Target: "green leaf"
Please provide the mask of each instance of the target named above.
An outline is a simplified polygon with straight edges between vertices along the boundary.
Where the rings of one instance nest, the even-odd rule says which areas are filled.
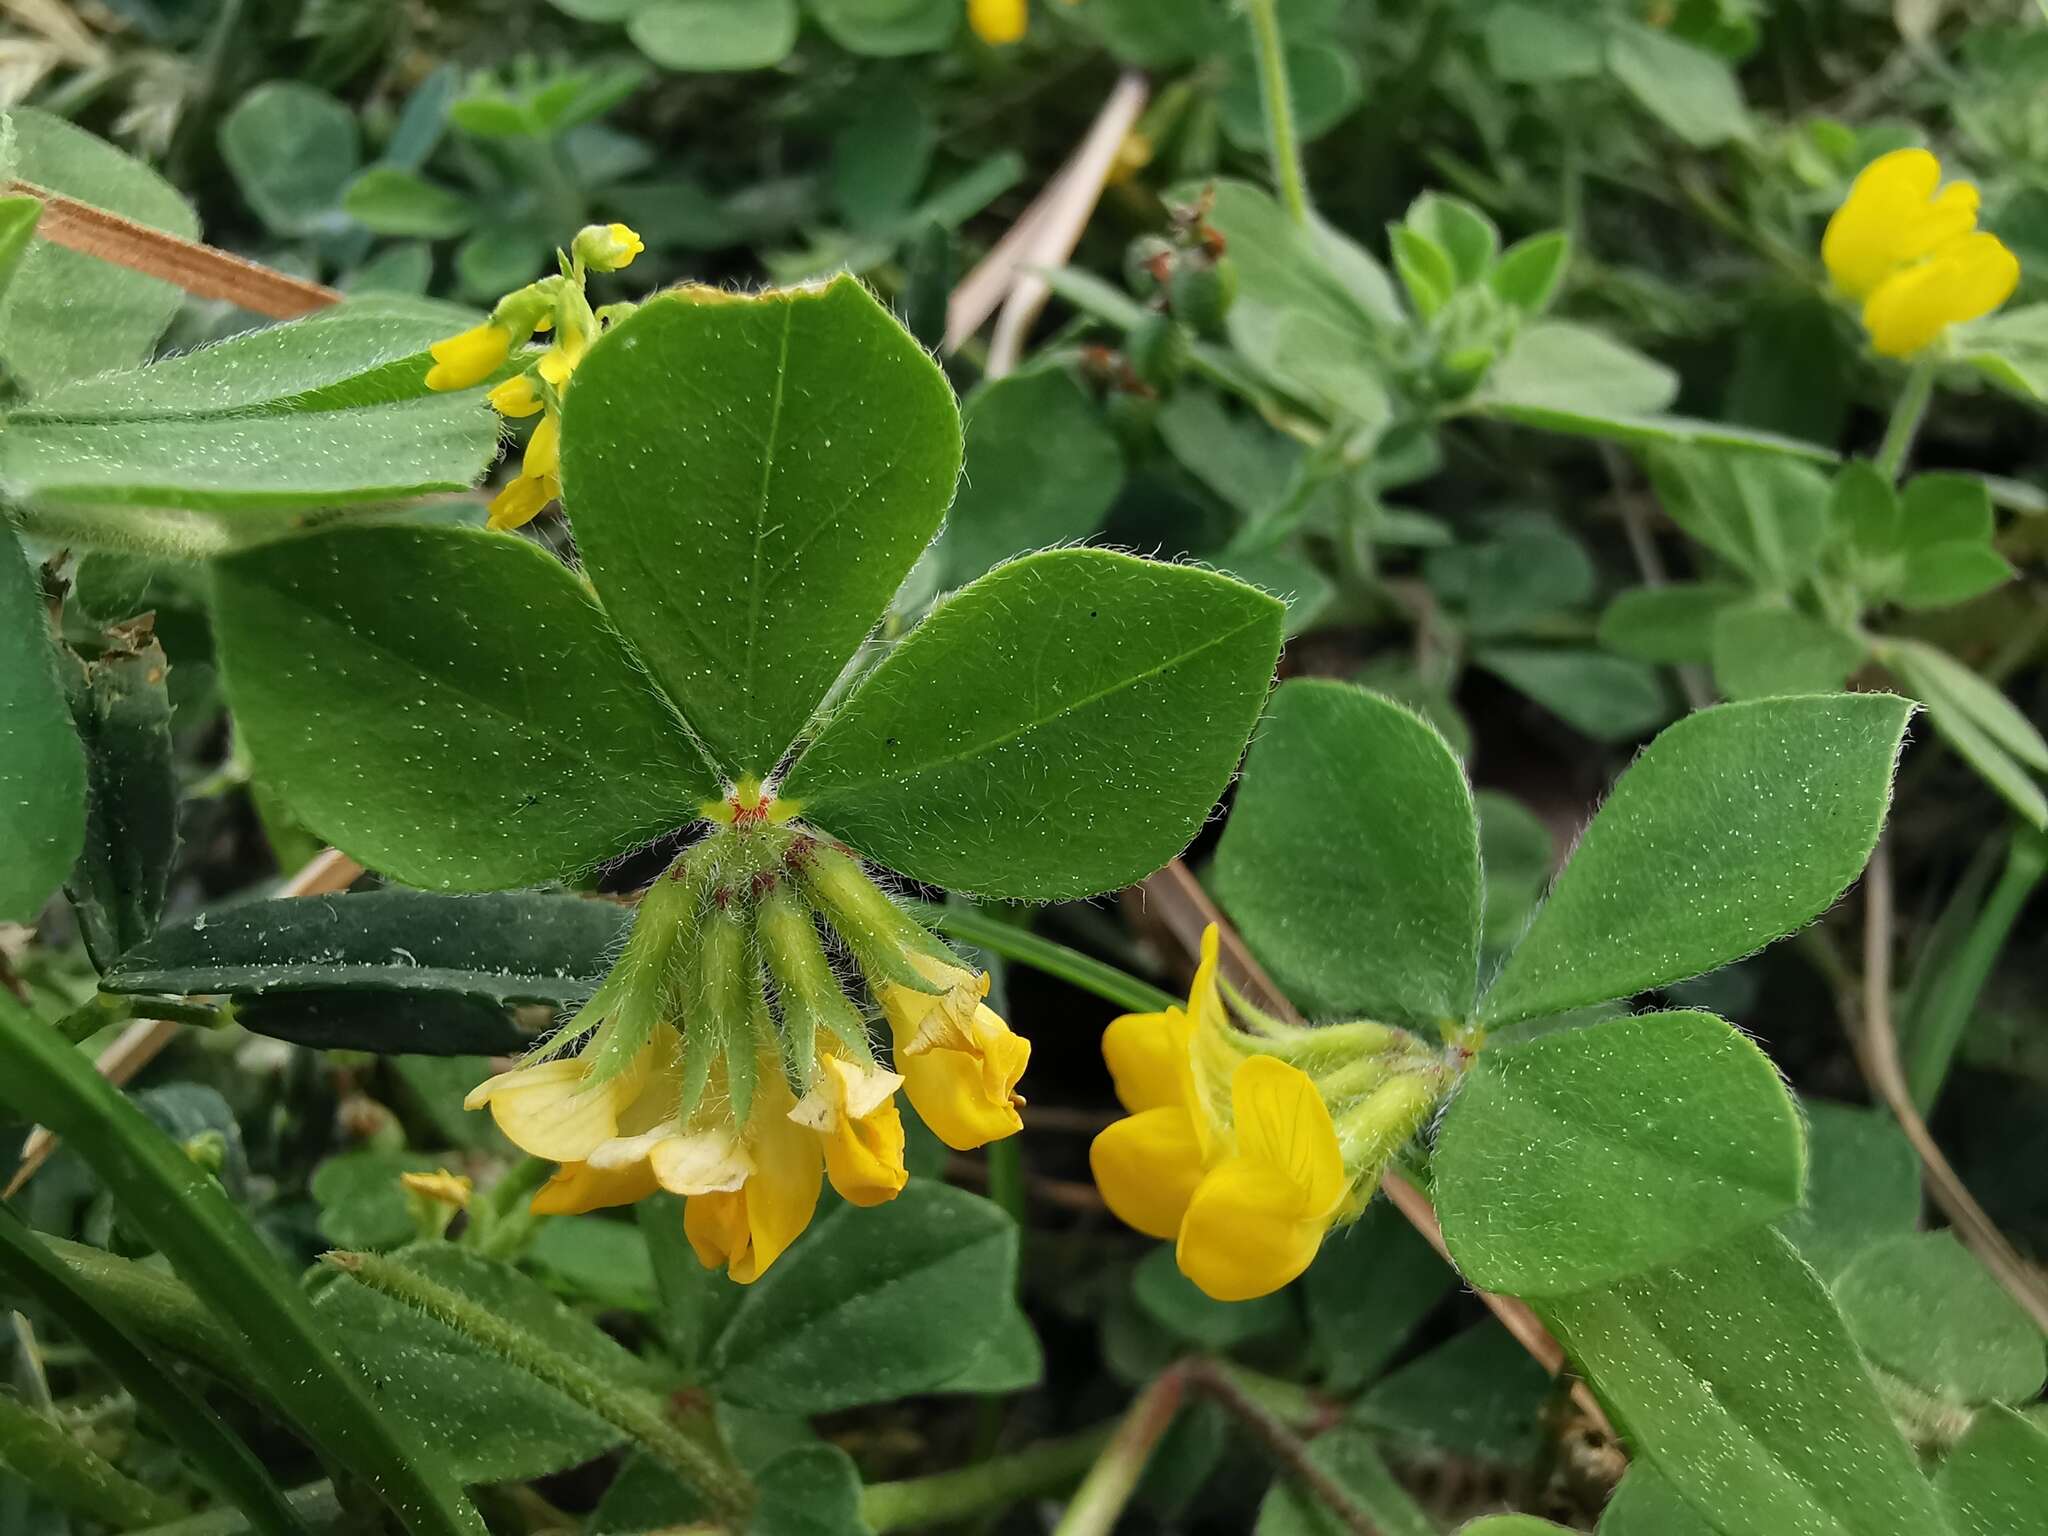
[[[315,1307],[371,1384],[393,1429],[449,1476],[468,1484],[528,1479],[566,1470],[603,1454],[625,1439],[621,1431],[498,1355],[421,1311],[341,1277],[320,1290]],[[444,1242],[402,1250],[394,1259],[514,1323],[546,1345],[601,1373],[635,1382],[644,1367],[592,1323],[571,1311],[532,1280],[503,1264]]]
[[[710,73],[764,68],[779,63],[794,48],[798,27],[796,0],[656,0],[635,9],[626,22],[627,37],[654,63],[672,71]]]
[[[1465,1523],[1459,1527],[1456,1536],[1570,1536],[1569,1529],[1539,1517],[1521,1514],[1487,1516]]]
[[[1805,612],[1768,600],[1730,605],[1716,614],[1712,635],[1712,658],[1715,682],[1729,699],[1741,700],[1791,694],[1811,694],[1838,691],[1866,657],[1865,645],[1859,638]]]
[[[1604,1288],[1548,1300],[1537,1308],[1598,1391],[1632,1448],[1724,1536],[1782,1536],[1790,1530],[1837,1536],[1924,1536],[1944,1530],[1931,1493],[1818,1279],[1775,1232],[1759,1231],[1728,1240],[1714,1252]]]
[[[1714,619],[1722,610],[1744,598],[1750,589],[1733,583],[1677,582],[1662,586],[1632,588],[1616,595],[1601,616],[1598,637],[1603,646],[1641,660],[1666,663],[1706,663],[1711,660]]]
[[[1098,531],[1123,482],[1123,459],[1117,440],[1080,388],[1064,370],[1049,368],[1011,374],[981,386],[966,402],[965,473],[940,546],[949,583],[961,584],[1020,553],[1083,539]]]
[[[7,1208],[0,1205],[0,1273],[6,1273],[80,1341],[149,1415],[149,1422],[190,1457],[212,1488],[238,1507],[261,1536],[304,1536],[306,1528],[250,1449],[215,1415],[210,1405],[126,1332],[37,1234]]]
[[[171,739],[172,711],[166,683],[169,662],[146,624],[108,631],[106,648],[89,662],[72,658],[66,670],[72,717],[86,754],[88,801],[85,841],[66,886],[95,965],[103,971],[120,954],[153,934],[164,909],[169,874],[178,848],[178,787]]]
[[[1684,1258],[1793,1209],[1800,1199],[1805,1157],[1798,1115],[1770,1060],[1747,1038],[1711,1013],[1678,1011],[1621,1017],[1482,1050],[1443,1122],[1432,1163],[1438,1214],[1452,1256],[1468,1279],[1480,1288],[1524,1296],[1550,1296],[1590,1288]]]
[[[1730,560],[1762,586],[1784,593],[1793,590],[1813,569],[1827,534],[1832,486],[1817,469],[1785,458],[1721,451],[1667,450],[1652,456],[1649,469],[1665,509],[1685,532]]]
[[[1878,1238],[1910,1233],[1918,1222],[1921,1204],[1920,1165],[1912,1147],[1889,1112],[1807,1099],[1802,1105],[1810,1156],[1804,1204],[1778,1221],[1778,1228],[1825,1280],[1830,1280],[1858,1254]]]
[[[931,112],[915,92],[887,90],[855,104],[850,116],[834,137],[830,169],[830,189],[834,207],[854,229],[881,235],[900,226],[929,175],[937,144],[937,129]],[[940,345],[944,327],[942,318],[934,323],[931,345]],[[940,239],[950,261],[950,243]]]
[[[13,533],[0,524],[0,843],[8,852],[0,861],[0,921],[31,923],[74,866],[83,844],[87,821],[86,764],[59,681],[48,618],[35,575]]]
[[[1912,705],[1891,695],[1862,694],[1757,701],[1702,710],[1665,730],[1621,777],[1481,1007],[1483,1021],[1495,1026],[1640,992],[1691,977],[1758,950],[1825,910],[1862,870],[1888,808],[1894,763]]]
[[[1448,1457],[1504,1466],[1521,1466],[1540,1453],[1542,1405],[1554,1394],[1555,1384],[1548,1372],[1499,1326],[1487,1321],[1467,1329],[1382,1378],[1352,1407],[1351,1423],[1384,1431],[1387,1438],[1425,1459]]]
[[[1292,1000],[1314,1014],[1367,1016],[1428,1028],[1469,1015],[1476,990],[1482,897],[1476,812],[1461,764],[1438,732],[1410,709],[1347,684],[1295,680],[1274,693],[1216,855],[1215,890],[1255,952]]]
[[[71,422],[140,418],[234,416],[379,405],[428,395],[424,382],[430,345],[456,328],[438,307],[394,307],[392,300],[374,297],[349,301],[306,318],[253,331],[138,368],[55,386],[9,418],[14,423],[45,418]],[[312,436],[330,429],[330,423],[303,423],[297,430]]]
[[[796,1448],[770,1461],[757,1475],[762,1495],[750,1529],[752,1536],[868,1536],[869,1528],[861,1516],[861,1482],[852,1458],[835,1446],[819,1445]]]
[[[101,980],[106,991],[183,996],[225,994],[241,999],[290,992],[418,993],[472,999],[502,1007],[517,1002],[569,1003],[586,997],[603,975],[630,921],[630,911],[609,902],[570,895],[510,892],[454,898],[402,889],[238,903],[220,911],[202,913],[120,956]]]
[[[1606,60],[1609,71],[1647,110],[1684,142],[1699,149],[1748,138],[1753,128],[1732,68],[1719,57],[1655,29],[1634,22],[1620,21],[1608,27]]]
[[[214,613],[229,693],[257,769],[320,834],[368,864],[411,884],[434,889],[491,889],[543,882],[595,865],[694,817],[717,786],[577,578],[536,545],[517,538],[462,529],[350,525],[239,554],[219,563]]]
[[[1919,549],[1908,559],[1904,579],[1894,597],[1909,610],[1952,607],[1994,590],[2015,578],[2016,570],[2001,554],[1987,544],[1956,541]]]
[[[940,1390],[950,1393],[969,1393],[981,1395],[1018,1393],[1039,1385],[1045,1378],[1045,1357],[1035,1331],[1022,1308],[1012,1305],[988,1329],[989,1337],[960,1376],[949,1378]]]
[[[2048,1531],[2048,1436],[2017,1413],[2002,1409],[1979,1414],[1938,1471],[1936,1484],[1957,1536],[2044,1536]]]
[[[1598,1527],[1598,1536],[1714,1536],[1715,1528],[1687,1503],[1649,1464],[1640,1461],[1632,1464],[1603,1512]]]
[[[1291,1300],[1281,1292],[1241,1302],[1224,1302],[1211,1299],[1182,1274],[1171,1249],[1156,1246],[1132,1272],[1132,1293],[1141,1310],[1167,1332],[1187,1344],[1221,1353],[1255,1340],[1285,1332],[1294,1324],[1295,1310]]]
[[[1925,548],[1955,541],[1982,543],[1989,541],[1995,530],[1995,515],[1987,487],[1980,477],[1964,474],[1932,473],[1915,476],[1905,487],[1901,499],[1900,540],[1906,548]]]
[[[1605,410],[1528,399],[1502,398],[1483,392],[1473,404],[1477,412],[1542,430],[1642,447],[1718,449],[1793,457],[1825,464],[1835,462],[1833,450],[1799,438],[1684,416]],[[1540,387],[1539,381],[1531,379],[1520,388]]]
[[[1407,1492],[1380,1455],[1371,1436],[1355,1428],[1342,1425],[1315,1438],[1308,1446],[1308,1459],[1341,1487],[1370,1518],[1375,1536],[1437,1536],[1438,1527]],[[1352,1528],[1342,1523],[1295,1480],[1283,1474],[1262,1500],[1252,1536],[1345,1536]]]
[[[2048,774],[2048,744],[2034,725],[1997,688],[1947,652],[1926,642],[1905,638],[1886,639],[1879,648],[1878,656],[1927,707],[1929,718],[1938,733],[2032,825],[2048,829],[2048,800],[2026,770]]]
[[[1492,645],[1473,652],[1472,663],[1499,676],[1581,732],[1599,741],[1633,741],[1670,717],[1673,707],[1663,679],[1654,668],[1627,658],[1606,655],[1597,651],[1553,647]]]
[[[2033,404],[2048,402],[2048,303],[2034,303],[2006,309],[1959,329],[1964,361],[1990,379],[1999,389]]]
[[[1486,281],[1497,296],[1529,315],[1539,315],[1548,308],[1560,288],[1573,251],[1570,233],[1558,229],[1529,236],[1509,247],[1494,265]]]
[[[232,513],[266,512],[384,501],[436,491],[465,491],[478,481],[499,448],[496,421],[477,398],[434,396],[386,405],[302,415],[223,416],[77,423],[38,421],[12,422],[0,437],[0,486],[21,500],[92,507],[132,506]]]
[[[1328,42],[1290,42],[1283,49],[1297,136],[1302,143],[1311,143],[1338,125],[1358,106],[1364,90],[1360,67],[1351,53]],[[1228,76],[1216,99],[1223,132],[1231,143],[1250,152],[1263,147],[1265,128],[1258,65],[1249,45],[1232,51]]]
[[[1016,1228],[992,1203],[956,1189],[920,1178],[889,1203],[866,1210],[839,1204],[818,1220],[804,1239],[746,1291],[713,1349],[710,1372],[721,1398],[751,1407],[809,1414],[827,1412],[940,1388],[967,1369],[988,1342],[989,1314],[1015,1291]]]
[[[1661,411],[1677,396],[1678,376],[1664,365],[1598,332],[1566,321],[1543,321],[1527,326],[1487,377],[1481,403],[1488,408],[1529,408],[1602,417],[1644,416]]]
[[[1593,21],[1564,8],[1511,0],[1488,11],[1482,30],[1490,72],[1505,82],[1538,83],[1590,78],[1602,68],[1602,31]]]
[[[1498,229],[1484,213],[1463,199],[1435,192],[1425,192],[1411,203],[1404,217],[1405,227],[1425,237],[1447,254],[1455,271],[1454,287],[1479,283],[1491,270],[1500,251]]]
[[[347,227],[337,205],[360,165],[361,139],[355,115],[346,104],[318,87],[291,80],[270,80],[254,87],[221,119],[217,131],[220,152],[245,199],[273,233],[288,236],[308,235]]]
[[[172,1266],[249,1351],[246,1358],[271,1396],[319,1448],[385,1500],[413,1536],[482,1536],[483,1524],[446,1468],[423,1454],[379,1407],[365,1382],[342,1360],[339,1345],[265,1243],[217,1182],[95,1070],[86,1057],[0,992],[0,1096],[22,1115],[47,1126],[87,1160],[120,1204],[125,1218],[166,1256]]]
[[[1853,1338],[1871,1361],[1925,1391],[1962,1403],[2025,1403],[2038,1396],[2048,1373],[2043,1336],[2025,1311],[1951,1232],[1899,1234],[1867,1246],[1833,1283],[1835,1298]]]
[[[1357,1392],[1392,1361],[1417,1327],[1456,1283],[1456,1274],[1425,1239],[1385,1201],[1377,1201],[1351,1226],[1329,1234],[1301,1283],[1310,1332],[1321,1358],[1323,1387],[1343,1397]]]
[[[1389,226],[1390,249],[1396,273],[1417,313],[1426,320],[1436,315],[1449,300],[1457,286],[1457,277],[1448,252],[1432,239],[1405,226]]]
[[[786,788],[818,825],[896,871],[955,890],[1018,899],[1068,899],[1119,888],[1158,868],[1187,845],[1223,790],[1265,697],[1280,639],[1284,605],[1242,584],[1209,572],[1094,549],[1035,554],[1000,568],[942,604],[874,669],[791,770]]]
[[[31,248],[43,205],[40,199],[22,194],[0,196],[0,299],[4,297],[24,258]]]
[[[67,380],[134,365],[148,355],[184,297],[172,284],[41,240],[30,245],[0,300],[0,362],[33,392]],[[12,158],[0,161],[0,178],[13,177],[80,200],[182,238],[198,238],[198,220],[189,203],[155,171],[103,141],[46,112],[19,106],[4,114],[12,132]]]
[[[349,216],[377,234],[412,238],[445,239],[463,234],[478,220],[480,202],[434,183],[412,171],[392,165],[371,166],[350,182],[342,198],[342,208]]]
[[[960,468],[961,434],[951,390],[937,366],[857,280],[843,276],[821,288],[772,291],[753,298],[691,288],[649,302],[610,332],[579,367],[563,421],[564,500],[587,568],[623,634],[732,773],[769,774],[805,725],[941,524]]]
[[[1227,318],[1230,339],[1256,368],[1272,377],[1284,377],[1287,359],[1281,330],[1291,322],[1295,337],[1323,334],[1330,354],[1365,358],[1377,353],[1380,328],[1403,323],[1401,309],[1387,274],[1367,253],[1317,219],[1305,228],[1294,221],[1268,193],[1243,182],[1216,181],[1208,221],[1223,235],[1239,275],[1239,292]]]
[[[400,1181],[405,1174],[434,1172],[436,1162],[422,1153],[363,1148],[325,1158],[314,1169],[307,1189],[319,1208],[317,1228],[322,1239],[332,1247],[362,1250],[382,1250],[402,1247],[419,1236],[409,1194]]]
[[[936,51],[952,43],[963,9],[953,0],[807,0],[809,11],[832,40],[853,53],[874,57],[889,57]]]

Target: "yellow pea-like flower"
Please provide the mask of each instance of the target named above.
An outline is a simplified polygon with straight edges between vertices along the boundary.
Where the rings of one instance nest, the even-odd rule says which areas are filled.
[[[531,375],[522,373],[495,386],[486,396],[491,407],[501,415],[514,419],[527,417],[542,411],[544,403]]]
[[[618,1133],[621,1114],[640,1094],[652,1073],[653,1047],[643,1050],[625,1070],[594,1082],[587,1058],[559,1058],[497,1074],[472,1090],[465,1099],[465,1109],[474,1110],[488,1106],[502,1133],[525,1153],[559,1163],[582,1162]]]
[[[462,390],[477,385],[504,364],[510,353],[513,337],[507,326],[488,320],[466,331],[433,343],[429,350],[434,363],[425,377],[426,387],[436,391]]]
[[[1177,1237],[1176,1260],[1183,1273],[1212,1298],[1232,1302],[1267,1294],[1286,1285],[1306,1270],[1343,1205],[1350,1181],[1332,1117],[1314,1082],[1301,1070],[1272,1057],[1254,1055],[1241,1062],[1232,1079],[1234,1151],[1206,1173],[1192,1195]]]
[[[1027,33],[1029,17],[1029,0],[968,0],[967,13],[970,26],[981,41],[992,46],[1004,46],[1018,43]]]
[[[818,1135],[788,1117],[796,1102],[777,1069],[765,1072],[756,1090],[746,1149],[753,1165],[740,1188],[690,1196],[685,1205],[685,1232],[699,1261],[708,1268],[724,1267],[734,1282],[749,1285],[774,1263],[811,1221],[823,1185],[824,1163]]]
[[[912,951],[907,957],[918,972],[944,991],[932,995],[885,982],[876,991],[891,1028],[897,1067],[917,1114],[953,1150],[968,1151],[1020,1131],[1022,1124],[1016,1087],[1028,1063],[1032,1047],[984,1002],[990,978]]]
[[[529,1207],[536,1215],[560,1215],[581,1214],[602,1208],[634,1204],[655,1192],[660,1187],[650,1164],[644,1161],[619,1168],[598,1169],[585,1162],[564,1163],[534,1196]]]
[[[1993,234],[1975,231],[1980,194],[1971,182],[1942,184],[1939,160],[1928,151],[1916,148],[1894,151],[1876,159],[1858,175],[1822,237],[1822,257],[1836,290],[1862,305],[1862,318],[1875,350],[1886,356],[1908,357],[1934,342],[1951,325],[1980,317],[2001,305],[2017,286],[2018,260]]]
[[[489,527],[500,530],[517,528],[528,522],[560,494],[560,419],[550,411],[536,426],[530,436],[523,456],[521,473],[494,498],[489,507]]]
[[[613,272],[627,267],[645,248],[643,239],[626,224],[616,223],[587,226],[578,232],[572,243],[572,255],[592,271]]]
[[[819,1135],[828,1176],[835,1190],[852,1205],[866,1207],[886,1203],[905,1187],[908,1177],[905,1161],[905,1132],[892,1095],[904,1081],[899,1075],[828,1053],[820,1059],[816,1086],[788,1112],[792,1120]]]

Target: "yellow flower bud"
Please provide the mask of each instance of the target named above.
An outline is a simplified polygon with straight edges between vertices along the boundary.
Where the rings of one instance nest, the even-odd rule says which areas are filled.
[[[411,1194],[457,1210],[466,1209],[474,1193],[474,1183],[469,1177],[455,1174],[444,1168],[433,1173],[406,1172],[400,1175],[401,1185]]]
[[[643,240],[634,230],[621,222],[605,225],[590,225],[579,231],[572,244],[572,256],[591,270],[599,272],[613,272],[627,267],[645,248]]]
[[[480,383],[506,362],[513,342],[512,332],[502,324],[490,321],[432,344],[429,350],[434,362],[425,379],[426,387],[437,392],[470,388]]]
[[[537,413],[543,408],[543,400],[530,374],[520,374],[495,386],[486,397],[491,407],[501,415],[515,419],[524,418]]]

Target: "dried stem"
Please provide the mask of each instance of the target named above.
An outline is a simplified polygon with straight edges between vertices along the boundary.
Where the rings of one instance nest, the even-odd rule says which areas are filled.
[[[1864,876],[1863,970],[1860,1021],[1853,998],[1845,998],[1855,1052],[1866,1082],[1887,1104],[1919,1156],[1928,1192],[1953,1225],[1957,1235],[2044,1331],[2048,1331],[2048,1292],[2038,1271],[2022,1256],[1979,1205],[1936,1144],[1915,1103],[1901,1065],[1892,1012],[1892,965],[1894,897],[1888,844],[1880,840]]]

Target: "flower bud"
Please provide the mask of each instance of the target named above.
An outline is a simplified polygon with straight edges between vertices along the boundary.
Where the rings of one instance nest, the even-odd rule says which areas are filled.
[[[572,258],[593,272],[612,272],[625,268],[645,249],[644,242],[636,232],[623,223],[613,223],[606,225],[590,225],[579,231],[572,242]]]

